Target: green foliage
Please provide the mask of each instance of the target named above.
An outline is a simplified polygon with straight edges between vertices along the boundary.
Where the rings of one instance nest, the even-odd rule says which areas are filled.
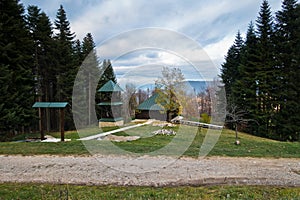
[[[67,18],[66,13],[62,5],[61,5],[57,12],[56,19],[54,24],[57,31],[55,38],[56,44],[57,46],[56,57],[58,61],[58,64],[56,68],[56,82],[57,80],[55,101],[63,101],[71,103],[73,87],[78,68],[75,64],[73,53],[73,48],[75,33],[72,34],[70,24]],[[66,129],[74,129],[73,119],[71,111],[67,110],[65,114],[66,121],[65,125]]]
[[[73,88],[73,115],[76,116],[76,126],[84,126],[98,123],[97,120],[91,117],[97,115],[94,113],[95,107],[95,95],[100,72],[99,69],[99,64],[98,59],[95,48],[95,44],[91,33],[89,33],[83,38],[82,46],[78,40],[76,43],[76,53],[79,58],[82,57],[81,66],[80,71],[78,71],[76,79],[76,84]]]
[[[240,32],[238,32],[235,39],[234,43],[229,49],[226,56],[225,61],[222,65],[221,73],[220,77],[221,77],[224,84],[225,84],[225,88],[227,101],[229,103],[235,103],[234,88],[235,84],[239,77],[239,73],[238,66],[240,65],[241,61],[241,53],[243,46],[243,40],[241,36]]]
[[[179,68],[172,68],[164,67],[162,70],[162,78],[158,79],[155,83],[156,91],[154,92],[158,93],[158,97],[156,99],[156,103],[160,105],[164,110],[164,111],[167,115],[167,121],[169,121],[174,117],[175,117],[180,114],[180,100],[184,98],[184,89],[182,86],[182,84],[184,80],[184,76]]]
[[[55,88],[57,84],[56,79],[56,67],[58,62],[55,54],[56,52],[56,46],[55,42],[53,38],[52,24],[49,19],[49,17],[36,6],[29,6],[27,10],[26,21],[26,25],[31,37],[33,41],[33,45],[32,48],[34,49],[32,57],[34,61],[32,67],[33,75],[36,81],[34,89],[37,96],[35,101],[43,101],[47,102],[51,101],[55,101]],[[58,118],[54,110],[46,110],[44,118],[45,122],[44,126],[46,129],[48,131],[57,126],[57,120],[51,120],[50,118],[58,119]]]
[[[275,35],[276,45],[276,53],[278,70],[281,75],[280,83],[281,87],[277,87],[281,94],[277,96],[277,101],[280,107],[275,117],[276,122],[275,133],[274,135],[285,140],[300,140],[300,129],[298,123],[300,119],[300,113],[299,96],[300,92],[299,83],[300,71],[299,66],[300,60],[299,56],[300,38],[299,32],[300,30],[300,7],[296,0],[285,0],[282,4],[282,10],[276,13],[276,31]]]
[[[93,77],[99,74],[97,57],[93,48],[95,47],[91,33],[88,34],[82,43],[78,40],[74,43],[75,34],[71,32],[71,28],[65,11],[62,5],[59,7],[54,24],[55,34],[53,32],[52,24],[47,15],[36,6],[28,6],[26,16],[24,13],[24,8],[16,1],[9,1],[5,0],[0,2],[2,10],[0,17],[0,28],[1,76],[0,80],[1,84],[0,89],[2,93],[0,107],[0,126],[1,140],[5,140],[7,136],[11,136],[30,129],[38,129],[37,111],[31,107],[35,101],[67,101],[70,105],[75,77],[78,69],[85,57],[90,57],[94,64],[90,73]],[[44,126],[47,131],[58,130],[59,126],[59,116],[56,110],[47,109],[44,113]],[[74,129],[73,120],[71,109],[67,109],[65,119],[65,129]],[[90,83],[86,85],[87,91],[96,90],[96,88],[89,88]],[[90,111],[95,109],[90,109],[93,105],[88,104]],[[87,63],[84,63],[91,66],[91,62]],[[92,76],[90,79],[95,80]]]
[[[0,130],[1,138],[5,138],[9,136],[9,134],[22,132],[26,129],[28,130],[34,121],[35,112],[31,108],[34,101],[34,80],[32,76],[32,66],[33,60],[31,55],[33,54],[32,48],[33,42],[29,36],[29,33],[25,26],[24,13],[24,7],[16,1],[4,0],[0,2],[0,7],[6,9],[1,9],[0,18],[0,58],[1,62],[0,66],[1,70],[0,87],[1,94],[0,113]]]
[[[225,86],[226,94],[228,105],[232,105],[236,106],[241,110],[247,112],[246,118],[259,122],[250,124],[243,129],[250,133],[280,140],[299,140],[300,127],[298,123],[300,119],[300,111],[299,96],[300,90],[298,78],[300,77],[299,62],[299,53],[300,41],[299,36],[300,24],[299,5],[296,0],[285,0],[282,4],[282,10],[276,13],[276,23],[274,23],[272,13],[268,1],[264,0],[261,6],[259,14],[256,23],[256,31],[252,22],[247,31],[246,41],[241,45],[239,45],[239,33],[234,44],[228,51],[225,62],[222,66],[221,73],[221,77]],[[237,47],[242,46],[242,48]]]
[[[100,79],[97,85],[97,91],[109,81],[111,80],[112,81],[115,83],[117,83],[117,81],[112,65],[110,60],[105,60],[105,58],[100,66]],[[109,99],[111,98],[111,93],[101,93],[97,92],[96,97],[96,102],[99,103],[102,101],[100,100]],[[102,118],[101,117],[101,109],[98,105],[96,108],[96,111],[98,119]]]
[[[210,123],[211,119],[211,117],[206,113],[202,113],[201,116],[201,122],[206,123]]]

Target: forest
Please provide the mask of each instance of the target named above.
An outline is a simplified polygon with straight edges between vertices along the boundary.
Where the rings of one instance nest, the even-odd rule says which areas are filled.
[[[98,66],[105,71],[98,84],[98,89],[109,80],[117,81],[110,61],[103,58],[99,59],[96,54],[92,33],[87,33],[82,41],[76,38],[76,33],[72,32],[66,13],[62,5],[57,9],[56,19],[52,22],[45,12],[33,5],[26,8],[17,0],[0,0],[0,61],[0,140],[5,140],[13,135],[38,130],[38,111],[32,108],[33,103],[38,101],[51,102],[67,102],[71,104],[73,87],[77,72],[87,56],[92,57],[93,65]],[[300,87],[299,83],[300,73],[300,7],[296,0],[283,0],[282,8],[273,15],[268,1],[264,0],[262,4],[256,21],[250,23],[244,39],[238,30],[234,43],[229,49],[221,68],[220,77],[226,90],[227,108],[229,113],[236,112],[244,114],[237,122],[239,130],[256,135],[281,140],[300,141]],[[45,113],[47,131],[57,130],[59,126],[58,111],[50,110]],[[75,130],[71,106],[66,110],[65,129],[70,130]],[[88,83],[86,83],[87,90],[91,90]],[[96,102],[100,97],[96,95]],[[228,127],[232,128],[229,122]]]
[[[240,115],[239,129],[252,134],[279,140],[284,140],[295,141],[300,140],[300,84],[299,80],[300,76],[300,7],[296,0],[284,0],[282,4],[282,9],[276,12],[274,16],[267,0],[264,0],[262,4],[257,18],[255,22],[250,22],[245,38],[243,39],[239,30],[234,43],[229,49],[224,62],[221,67],[221,77],[226,91],[227,109],[229,113],[234,112]]]
[[[1,11],[0,16],[0,53],[1,59],[0,67],[0,89],[1,93],[0,100],[0,140],[5,140],[10,136],[38,130],[38,111],[32,108],[33,102],[67,102],[71,104],[74,81],[77,73],[85,58],[89,55],[95,66],[99,70],[99,62],[95,50],[95,44],[91,33],[87,33],[82,41],[76,39],[76,34],[72,32],[66,13],[62,5],[58,8],[55,21],[51,22],[48,16],[39,7],[32,5],[25,9],[21,3],[17,0],[2,0],[0,4]],[[59,115],[58,110],[47,109],[44,118],[46,118],[45,127],[47,131],[58,130],[59,126]],[[104,77],[99,81],[99,88],[109,80],[115,80],[116,82],[110,60],[103,60],[101,67],[105,69]],[[75,130],[72,114],[71,106],[66,109],[65,126],[65,130]]]

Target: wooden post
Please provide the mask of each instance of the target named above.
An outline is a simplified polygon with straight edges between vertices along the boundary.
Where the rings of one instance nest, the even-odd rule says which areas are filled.
[[[92,110],[91,112],[92,105],[91,107],[92,96],[92,92],[91,75],[89,72],[89,76],[88,78],[89,82],[89,86],[87,87],[89,87],[88,92],[88,124],[90,127],[91,123],[91,114]]]
[[[61,127],[60,125],[61,129],[61,140],[63,143],[64,139],[64,108],[60,108],[60,119]]]
[[[41,136],[41,140],[44,140],[45,139],[44,134],[44,128],[43,124],[44,126],[43,115],[43,108],[39,108],[39,119],[40,117],[39,124]]]

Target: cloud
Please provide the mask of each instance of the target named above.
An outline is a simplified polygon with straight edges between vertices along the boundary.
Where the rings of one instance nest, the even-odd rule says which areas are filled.
[[[137,1],[129,0],[56,0],[52,1],[30,0],[21,0],[25,5],[32,4],[37,5],[50,16],[53,22],[60,3],[64,6],[73,31],[77,34],[77,38],[82,39],[87,33],[91,32],[97,45],[102,47],[97,49],[100,60],[111,58],[115,60],[113,65],[118,76],[126,73],[126,69],[131,70],[138,66],[143,66],[153,64],[165,64],[177,66],[188,66],[187,61],[193,61],[201,70],[201,74],[206,77],[214,78],[218,72],[215,69],[219,68],[229,47],[233,44],[234,38],[238,30],[245,32],[250,21],[255,21],[257,17],[262,1],[245,0],[241,1],[231,0],[214,0],[210,1],[202,0],[187,0],[183,1],[165,0],[141,0]],[[155,27],[159,29],[164,29],[177,31],[186,37],[169,37],[162,31],[140,33],[140,35],[124,35],[118,38],[120,34],[130,30],[146,28],[147,27]],[[277,0],[268,0],[271,6],[273,11],[280,9],[281,2]],[[181,42],[188,38],[201,45],[203,51],[195,50],[193,44],[188,42]],[[107,41],[111,41],[112,38],[117,38],[114,42],[110,42],[109,49],[105,47]],[[186,75],[193,77],[192,71],[185,70]],[[171,46],[175,46],[172,51],[168,51]],[[146,42],[149,46],[140,46]],[[158,46],[162,49],[152,48]],[[216,65],[212,68],[212,62]],[[129,50],[124,52],[124,49]]]
[[[139,79],[150,78],[148,74],[153,74],[156,79],[158,74],[162,73],[160,68],[152,68],[148,69],[149,66],[164,66],[180,68],[187,79],[212,79],[218,75],[218,71],[205,51],[197,42],[186,36],[177,32],[158,28],[146,28],[144,29],[138,29],[121,34],[106,41],[97,47],[97,52],[99,52],[99,56],[102,56],[107,59],[111,59],[115,71],[119,78],[121,78],[123,74],[133,73],[132,68],[136,67],[134,70],[142,68],[141,73],[139,73]],[[138,76],[132,77],[130,76],[132,81],[138,79]],[[151,73],[147,71],[151,69]],[[135,72],[134,75],[138,75]]]

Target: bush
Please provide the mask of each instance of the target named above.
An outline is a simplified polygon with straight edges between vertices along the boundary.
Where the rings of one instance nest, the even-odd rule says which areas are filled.
[[[202,112],[200,121],[204,123],[210,123],[211,119],[211,118],[207,113],[203,113]]]

